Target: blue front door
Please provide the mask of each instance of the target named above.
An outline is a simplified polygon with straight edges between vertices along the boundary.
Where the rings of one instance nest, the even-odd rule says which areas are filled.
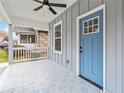
[[[103,10],[99,10],[101,11],[98,11],[94,13],[84,17],[79,21],[80,23],[80,75],[86,79],[90,81],[91,81],[97,85],[101,86],[102,88],[103,84]]]

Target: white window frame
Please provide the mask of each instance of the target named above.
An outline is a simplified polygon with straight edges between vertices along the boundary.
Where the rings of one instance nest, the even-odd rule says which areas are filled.
[[[83,35],[85,35],[97,33],[99,32],[99,23],[100,19],[99,21],[99,16],[98,16],[91,18],[87,20],[83,21]],[[84,33],[84,27],[85,29],[84,24],[84,23],[90,21],[88,20],[92,20],[96,18],[98,18],[98,25],[97,23],[98,27],[98,31],[94,32]],[[93,25],[92,24],[92,26],[93,26]]]
[[[54,53],[62,54],[62,20],[60,21],[54,25],[54,39],[53,37],[54,41]],[[61,40],[61,51],[55,50],[55,38],[56,40],[55,35],[55,27],[59,25],[61,25],[61,38],[60,36]]]

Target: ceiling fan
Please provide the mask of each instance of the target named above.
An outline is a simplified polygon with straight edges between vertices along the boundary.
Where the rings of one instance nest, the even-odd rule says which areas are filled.
[[[49,3],[49,0],[44,0],[42,1],[36,0],[33,1],[43,4],[34,9],[34,11],[38,11],[39,9],[43,8],[43,5],[47,5],[48,6],[50,11],[55,15],[58,13],[50,6],[57,7],[61,7],[66,8],[66,4],[53,3]]]

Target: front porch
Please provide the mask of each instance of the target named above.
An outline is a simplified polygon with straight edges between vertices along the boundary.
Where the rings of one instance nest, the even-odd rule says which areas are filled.
[[[34,61],[9,65],[0,78],[0,93],[102,93],[102,91],[96,87],[84,80],[79,77],[78,77],[68,69],[64,69],[66,68],[53,62],[49,60],[36,60],[38,61]]]

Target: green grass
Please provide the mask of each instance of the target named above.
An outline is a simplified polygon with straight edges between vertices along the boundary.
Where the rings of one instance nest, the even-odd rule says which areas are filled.
[[[7,50],[3,49],[0,49],[0,63],[4,63],[8,61],[8,55]]]

